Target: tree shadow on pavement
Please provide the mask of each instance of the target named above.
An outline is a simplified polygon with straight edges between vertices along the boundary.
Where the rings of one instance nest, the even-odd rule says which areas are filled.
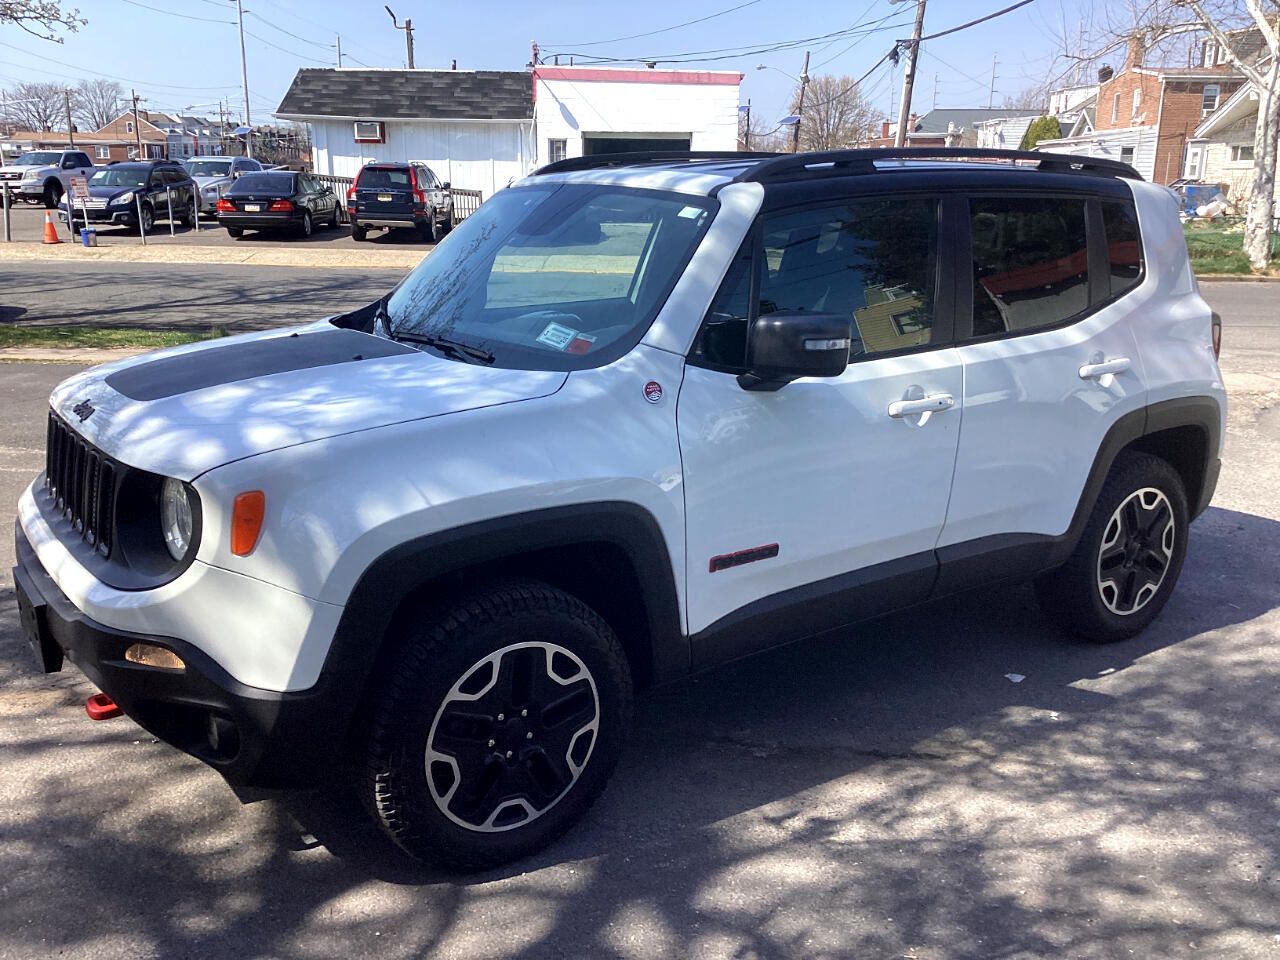
[[[761,655],[653,692],[640,701],[631,745],[611,787],[584,823],[551,849],[506,869],[460,879],[400,860],[346,794],[325,791],[239,807],[212,772],[147,738],[127,721],[101,726],[67,718],[86,686],[71,675],[33,680],[13,627],[12,594],[0,598],[3,755],[0,946],[20,955],[116,951],[169,956],[730,957],[976,957],[1246,955],[1272,948],[1279,929],[1280,705],[1276,700],[1280,522],[1213,508],[1194,527],[1180,586],[1163,614],[1141,638],[1108,647],[1068,642],[1039,614],[1029,587],[989,589]]]

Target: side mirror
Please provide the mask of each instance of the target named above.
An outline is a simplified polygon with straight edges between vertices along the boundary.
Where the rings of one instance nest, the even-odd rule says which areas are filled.
[[[753,328],[750,343],[749,372],[739,375],[738,382],[743,389],[757,391],[776,391],[793,380],[805,377],[831,378],[842,375],[848,364],[852,339],[852,319],[841,315],[803,312],[779,312],[758,317]]]
[[[440,189],[447,190],[451,189],[451,182],[447,181],[442,182]]]

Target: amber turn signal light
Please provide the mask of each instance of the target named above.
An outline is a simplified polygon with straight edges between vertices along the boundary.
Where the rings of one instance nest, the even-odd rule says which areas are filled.
[[[125,652],[125,660],[137,664],[160,669],[181,670],[185,668],[185,663],[179,656],[169,649],[157,645],[144,643],[133,643]]]
[[[247,491],[237,495],[234,500],[231,525],[231,552],[237,556],[246,556],[254,550],[258,541],[265,513],[265,494],[261,491]]]

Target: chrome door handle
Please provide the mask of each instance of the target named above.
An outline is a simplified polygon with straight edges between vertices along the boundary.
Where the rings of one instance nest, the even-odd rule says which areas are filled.
[[[1096,363],[1085,364],[1080,367],[1078,373],[1079,377],[1084,380],[1099,379],[1107,375],[1119,374],[1128,371],[1132,365],[1129,358],[1123,357]]]
[[[945,411],[953,407],[955,403],[954,397],[948,394],[937,394],[918,399],[902,400],[891,402],[888,407],[888,416],[895,419],[899,419],[912,415]]]

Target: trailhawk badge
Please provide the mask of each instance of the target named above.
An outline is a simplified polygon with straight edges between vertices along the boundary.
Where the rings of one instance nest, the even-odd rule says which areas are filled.
[[[645,384],[643,391],[645,399],[651,403],[657,403],[663,398],[663,388],[659,382],[651,380]]]
[[[81,422],[85,421],[94,413],[96,409],[87,398],[71,408],[71,412],[75,414]]]

